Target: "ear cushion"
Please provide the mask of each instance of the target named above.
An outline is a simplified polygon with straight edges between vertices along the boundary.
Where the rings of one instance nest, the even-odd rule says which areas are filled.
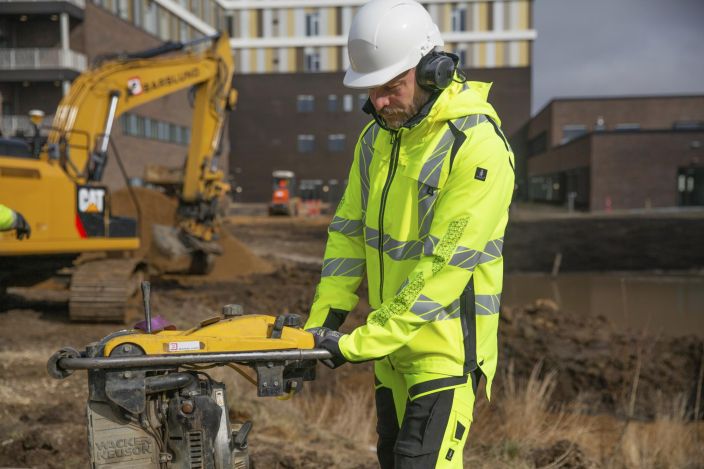
[[[431,52],[422,58],[416,69],[416,79],[419,85],[425,89],[432,91],[442,90],[448,87],[452,82],[456,67],[456,65],[452,58],[447,55],[435,52]]]

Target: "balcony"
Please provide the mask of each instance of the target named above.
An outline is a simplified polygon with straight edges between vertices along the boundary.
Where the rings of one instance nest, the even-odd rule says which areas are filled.
[[[0,13],[5,14],[52,14],[67,13],[74,18],[83,19],[85,10],[86,0],[2,0],[0,3]]]
[[[15,48],[11,49],[0,49],[0,70],[45,70],[68,69],[79,72],[83,72],[86,68],[87,61],[85,55],[71,50],[64,50],[56,48]]]

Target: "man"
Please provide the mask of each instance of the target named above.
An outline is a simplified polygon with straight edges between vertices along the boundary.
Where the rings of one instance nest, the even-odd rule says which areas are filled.
[[[29,238],[31,234],[31,227],[21,213],[13,211],[13,210],[1,204],[0,205],[0,231],[16,230],[16,235],[17,239],[21,240],[25,238]]]
[[[501,250],[514,182],[513,155],[500,127],[499,118],[486,100],[490,84],[464,81],[455,56],[434,51],[444,44],[436,25],[422,6],[411,0],[375,0],[361,7],[352,23],[347,44],[351,65],[344,78],[345,86],[369,90],[369,99],[364,109],[375,118],[363,131],[357,145],[346,191],[331,224],[321,277],[306,327],[315,334],[316,346],[329,350],[333,356],[328,365],[374,360],[377,414],[378,456],[381,468],[462,467],[462,452],[470,426],[478,380],[483,374],[489,396],[497,360],[497,329],[503,265]],[[355,292],[366,272],[372,310],[365,324],[345,335],[336,331],[359,300]]]

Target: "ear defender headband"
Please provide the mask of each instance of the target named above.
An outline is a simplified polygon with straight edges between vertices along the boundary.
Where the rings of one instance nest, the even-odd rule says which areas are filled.
[[[459,56],[449,53],[432,51],[422,57],[416,68],[416,80],[419,86],[431,92],[442,90],[446,88],[453,82],[455,72],[458,71],[462,79],[465,76],[458,70]]]

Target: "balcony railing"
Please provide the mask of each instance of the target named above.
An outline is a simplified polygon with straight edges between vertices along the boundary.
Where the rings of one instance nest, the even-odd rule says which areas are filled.
[[[19,3],[36,2],[40,2],[45,3],[48,1],[54,1],[58,2],[59,1],[72,4],[82,9],[85,9],[85,0],[3,0],[3,2],[12,3]]]
[[[0,70],[30,70],[53,69],[71,69],[81,72],[85,70],[87,61],[85,55],[71,50],[64,50],[56,48],[13,48],[9,49],[0,49]]]

